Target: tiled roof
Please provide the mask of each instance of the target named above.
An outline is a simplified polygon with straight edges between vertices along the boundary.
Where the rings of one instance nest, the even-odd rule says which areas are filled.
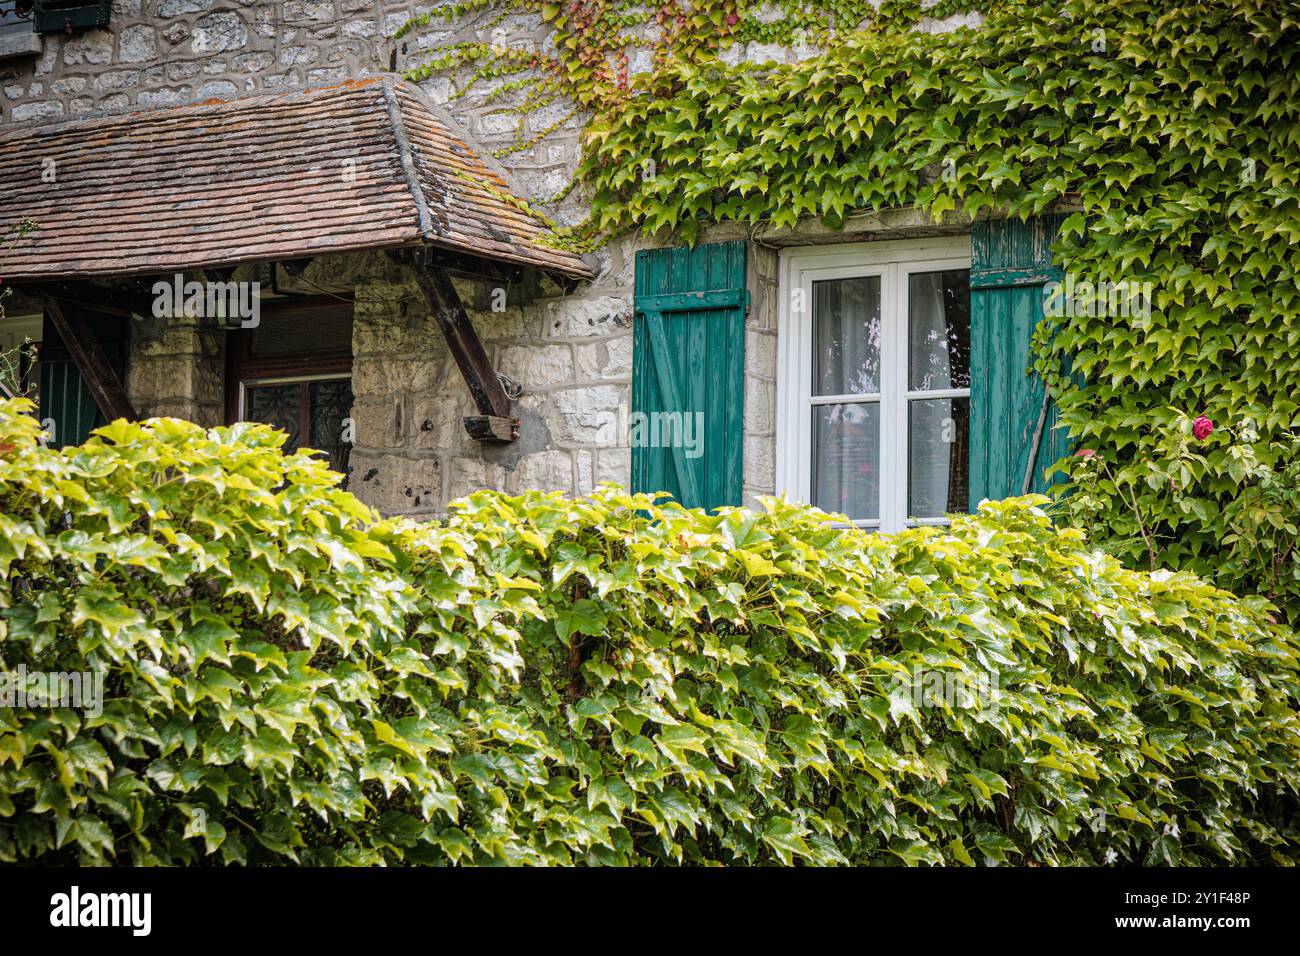
[[[592,274],[578,255],[546,246],[547,227],[511,196],[508,184],[459,139],[418,90],[392,78],[378,78],[329,87],[126,114],[100,116],[0,131],[0,238],[19,217],[28,216],[40,226],[4,255],[5,281],[160,273],[358,249],[428,244],[466,254],[578,276]]]

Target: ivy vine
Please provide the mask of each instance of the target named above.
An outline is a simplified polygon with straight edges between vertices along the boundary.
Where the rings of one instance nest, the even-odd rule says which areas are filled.
[[[467,70],[468,76],[455,95],[462,96],[482,83],[490,83],[489,103],[524,91],[524,97],[513,108],[522,117],[559,101],[570,106],[570,113],[529,137],[521,136],[501,153],[524,150],[552,133],[576,112],[614,110],[643,90],[659,88],[658,77],[670,77],[677,66],[707,62],[735,46],[750,43],[820,47],[870,22],[878,14],[872,0],[827,0],[812,3],[778,0],[763,4],[747,4],[740,0],[660,0],[571,0],[561,3],[532,0],[460,0],[413,17],[395,34],[400,38],[435,24],[456,24],[474,16],[484,16],[477,31],[494,39],[452,43],[436,49],[432,58],[407,72],[408,78],[418,81],[440,74]],[[511,43],[502,32],[508,16],[530,12],[553,29],[547,50]],[[922,8],[914,0],[896,12],[900,21],[914,22]],[[950,7],[970,7],[970,1],[941,0],[926,13],[939,16]]]

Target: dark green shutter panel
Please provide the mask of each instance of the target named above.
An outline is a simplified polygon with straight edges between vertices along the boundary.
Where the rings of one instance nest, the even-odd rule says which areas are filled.
[[[685,506],[709,508],[741,504],[744,389],[744,319],[747,303],[745,242],[732,242],[640,251],[636,255],[632,439],[637,439],[639,417],[642,442],[632,441],[632,489],[639,492],[667,491]],[[676,421],[685,427],[685,416],[703,414],[702,453],[694,458],[681,440],[666,440]],[[648,442],[658,437],[659,448]]]
[[[35,31],[40,33],[53,32],[62,32],[66,30],[106,26],[109,22],[112,8],[112,0],[34,0],[32,11]]]
[[[1050,248],[1064,215],[1051,215],[1028,220],[993,220],[974,223],[972,234],[971,302],[972,338],[970,505],[972,512],[982,498],[997,499],[1021,494],[1030,458],[1032,440],[1042,416],[1044,387],[1040,377],[1031,372],[1031,338],[1044,313],[1044,284],[1062,279],[1062,273],[1052,266]],[[1055,406],[1049,406],[1033,467],[1030,491],[1045,492],[1051,484],[1043,472],[1070,450],[1065,431],[1055,428],[1058,418]]]
[[[108,424],[52,323],[45,318],[39,352],[40,370],[39,414],[42,421],[53,420],[53,439],[50,443],[51,448],[80,444],[88,438],[91,430]],[[121,380],[125,382],[129,333],[128,320],[84,310],[87,319],[100,337],[112,367]]]

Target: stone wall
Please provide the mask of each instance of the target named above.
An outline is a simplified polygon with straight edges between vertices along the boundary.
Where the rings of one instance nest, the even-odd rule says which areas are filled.
[[[605,480],[627,485],[631,471],[630,435],[634,242],[626,241],[603,249],[604,270],[598,279],[567,296],[557,291],[523,303],[512,293],[503,312],[489,310],[492,288],[486,283],[457,280],[458,291],[495,368],[523,388],[513,407],[521,422],[519,440],[508,444],[482,444],[467,436],[461,418],[479,413],[409,271],[378,252],[321,257],[304,274],[304,288],[353,289],[355,299],[353,388],[356,444],[351,459],[351,490],[386,513],[429,514],[444,511],[448,502],[485,486],[515,493],[537,488],[581,495]],[[745,320],[744,502],[773,492],[775,472],[776,282],[777,250],[753,244],[749,256],[750,310]],[[736,238],[730,231],[718,231],[713,242]]]
[[[633,242],[607,246],[603,275],[571,295],[556,293],[520,303],[512,296],[503,312],[482,307],[492,299],[488,284],[457,279],[458,291],[495,368],[523,388],[513,407],[521,422],[519,440],[508,444],[483,444],[468,437],[461,418],[479,413],[408,269],[379,253],[321,257],[303,275],[308,287],[353,288],[355,299],[353,387],[355,432],[350,489],[384,513],[431,514],[444,511],[448,502],[484,487],[515,493],[533,489],[583,494],[605,480],[627,485],[631,466],[630,429],[632,364]],[[776,250],[751,245],[749,276],[751,308],[746,320],[746,340],[743,486],[746,504],[774,488],[776,337]]]
[[[773,494],[775,487],[777,355],[777,278],[778,252],[770,247],[750,242],[748,257],[748,281],[750,296],[750,310],[746,318],[745,353],[745,402],[743,418],[743,503],[753,506],[756,496]]]
[[[630,245],[616,243],[604,250],[602,276],[569,296],[552,287],[527,302],[511,289],[503,312],[491,311],[492,287],[487,283],[456,279],[458,291],[495,368],[523,388],[513,408],[521,423],[519,440],[506,444],[479,443],[466,434],[461,418],[479,412],[409,269],[379,252],[324,256],[314,261],[296,285],[286,280],[281,289],[296,291],[351,291],[354,297],[353,374],[355,440],[350,463],[350,490],[385,513],[423,515],[443,512],[448,502],[485,486],[514,493],[535,489],[580,494],[609,479],[626,485],[631,475],[627,423],[630,407],[632,274]],[[192,342],[191,333],[181,330],[175,334],[180,343]],[[262,321],[273,321],[273,308],[268,304]],[[194,361],[211,363],[211,358],[193,352]]]
[[[210,427],[225,422],[224,359],[225,336],[211,320],[200,318],[178,318],[148,328],[134,322],[125,386],[133,406],[141,417],[173,417],[186,419]]]
[[[413,14],[437,5],[395,0],[116,0],[108,28],[39,35],[39,53],[0,59],[0,122],[51,121],[103,111],[133,110],[283,90],[315,87],[420,65],[437,46],[471,40],[492,41],[538,49],[546,45],[548,30],[535,13],[513,16],[500,23],[492,10],[467,14],[448,24],[440,21],[398,41],[392,37]],[[575,117],[542,145],[505,158],[526,198],[540,200],[556,195],[568,181],[577,159],[580,117]],[[491,83],[456,101],[456,112],[470,138],[486,153],[512,140],[520,119],[507,111],[511,101],[490,102]],[[527,117],[524,129],[543,130],[565,115],[565,108],[555,103]],[[453,80],[439,77],[422,84],[435,101],[446,102],[459,91]],[[569,220],[581,216],[581,202],[577,198],[564,209]]]
[[[115,0],[108,28],[42,34],[39,55],[0,61],[3,121],[52,119],[104,110],[137,109],[290,88],[317,86],[387,70],[390,60],[388,35],[405,20],[410,3],[373,0]]]

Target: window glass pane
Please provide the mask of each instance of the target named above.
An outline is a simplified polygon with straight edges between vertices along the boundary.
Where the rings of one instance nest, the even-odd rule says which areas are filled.
[[[309,445],[328,454],[331,469],[346,473],[350,445],[343,433],[343,422],[350,414],[353,398],[349,379],[311,382],[309,388],[311,435]]]
[[[880,506],[879,429],[880,406],[877,402],[825,405],[813,407],[812,504],[826,511],[845,514],[852,519],[878,519]]]
[[[264,423],[283,431],[289,436],[283,448],[286,452],[297,449],[299,443],[301,388],[298,383],[248,386],[245,396],[245,420]]]
[[[970,387],[970,321],[969,274],[967,270],[909,274],[909,389],[916,391]]]
[[[969,398],[911,400],[909,404],[909,484],[908,517],[936,518],[948,513],[968,511],[969,411]]]
[[[879,275],[819,281],[813,283],[813,395],[866,394],[878,392],[880,385],[881,281]]]

